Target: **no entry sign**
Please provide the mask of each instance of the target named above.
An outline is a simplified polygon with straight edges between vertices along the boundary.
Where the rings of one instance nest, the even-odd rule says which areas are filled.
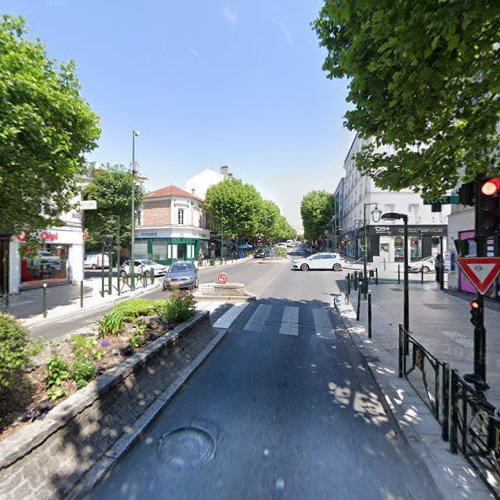
[[[227,278],[228,280],[227,274],[223,273],[219,273],[217,277],[217,281],[219,284],[223,284],[227,283]]]
[[[480,294],[484,295],[500,272],[500,257],[470,257],[468,258],[458,258],[457,263]]]

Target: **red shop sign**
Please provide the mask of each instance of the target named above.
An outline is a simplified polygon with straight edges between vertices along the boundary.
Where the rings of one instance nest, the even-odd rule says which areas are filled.
[[[57,232],[53,233],[49,231],[41,231],[38,236],[41,241],[44,242],[48,241],[51,242],[58,240],[58,234]],[[17,237],[18,241],[23,242],[27,241],[26,240],[27,236],[25,231],[22,231]]]

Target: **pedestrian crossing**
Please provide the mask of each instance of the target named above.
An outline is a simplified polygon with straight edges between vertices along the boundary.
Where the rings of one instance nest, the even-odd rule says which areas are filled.
[[[312,335],[322,338],[335,336],[334,329],[328,308],[316,308],[305,306],[300,306],[263,303],[243,303],[234,305],[219,318],[213,325],[215,329],[228,329],[240,317],[237,330],[243,334],[256,333],[276,333],[284,336],[297,337],[301,335]]]

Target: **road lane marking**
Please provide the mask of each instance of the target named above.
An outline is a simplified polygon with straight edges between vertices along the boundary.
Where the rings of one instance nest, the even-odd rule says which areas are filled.
[[[244,328],[244,330],[258,331],[262,330],[273,306],[266,304],[260,304],[254,312]]]
[[[202,303],[202,304],[199,309],[202,310],[210,312],[208,313],[213,313],[214,311],[226,303],[223,301],[211,301],[206,303]]]
[[[298,336],[298,327],[299,307],[285,306],[279,333],[281,334],[288,335]]]
[[[329,334],[332,333],[333,329],[328,311],[324,309],[313,308],[312,310],[315,327],[316,334],[319,335]]]
[[[215,328],[223,329],[227,329],[233,322],[243,311],[247,307],[248,303],[242,303],[238,304],[235,304],[225,313],[217,320],[213,326]]]

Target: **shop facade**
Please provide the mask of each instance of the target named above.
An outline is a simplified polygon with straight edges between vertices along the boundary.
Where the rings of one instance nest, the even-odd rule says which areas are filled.
[[[28,243],[25,233],[10,238],[6,257],[5,252],[5,239],[2,239],[0,257],[3,262],[9,262],[7,271],[4,265],[0,265],[0,272],[3,276],[4,283],[8,283],[8,293],[17,293],[21,291],[41,287],[45,284],[51,286],[66,283],[75,283],[84,279],[83,265],[84,251],[84,245],[81,225],[77,224],[70,226],[65,226],[37,231],[30,239],[35,245]]]
[[[179,260],[197,261],[200,248],[206,257],[209,253],[210,231],[202,228],[194,228],[165,227],[145,230],[141,229],[136,230],[135,247],[135,257],[138,259],[150,259],[162,264],[169,265]]]
[[[367,257],[369,262],[380,263],[399,263],[404,261],[404,225],[387,225],[377,224],[367,226]],[[439,253],[442,240],[443,244],[443,251],[446,251],[447,244],[446,240],[447,230],[447,225],[408,225],[408,234],[409,260],[416,261]],[[364,227],[342,234],[345,255],[357,259],[362,258],[364,254]]]

